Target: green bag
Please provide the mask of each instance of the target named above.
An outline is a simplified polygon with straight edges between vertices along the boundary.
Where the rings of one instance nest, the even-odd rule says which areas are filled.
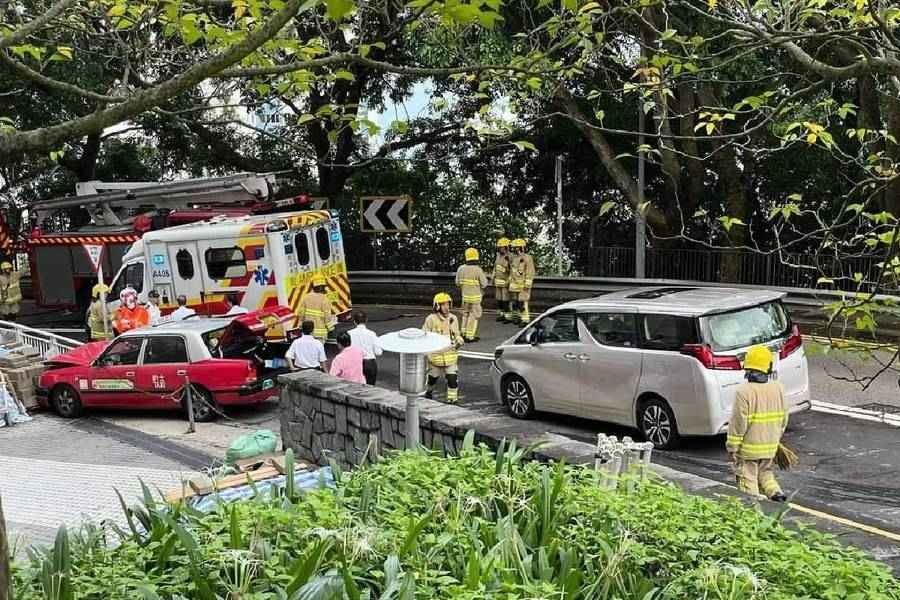
[[[231,443],[226,453],[226,463],[233,464],[236,460],[255,457],[262,454],[275,452],[277,444],[277,435],[273,432],[269,430],[259,430],[252,433],[240,436],[235,441]]]

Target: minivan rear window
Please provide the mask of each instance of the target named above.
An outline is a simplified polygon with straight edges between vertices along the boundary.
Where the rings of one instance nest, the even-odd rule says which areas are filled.
[[[786,310],[780,302],[768,303],[722,314],[711,315],[703,318],[705,338],[708,344],[716,351],[726,351],[753,345],[767,343],[787,335],[790,323]]]

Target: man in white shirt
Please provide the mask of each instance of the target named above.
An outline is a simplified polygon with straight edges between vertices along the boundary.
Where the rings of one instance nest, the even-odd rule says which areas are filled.
[[[146,307],[149,317],[149,326],[155,326],[161,323],[161,312],[159,307],[160,299],[159,293],[155,290],[151,290],[148,294],[149,301]]]
[[[354,315],[355,328],[349,331],[352,345],[360,348],[363,352],[363,371],[367,384],[371,385],[375,385],[377,377],[377,357],[382,355],[382,349],[379,343],[377,334],[367,328],[367,316],[365,312],[361,311],[357,311]]]
[[[224,303],[226,310],[225,316],[235,316],[248,313],[250,311],[237,303],[237,298],[231,294],[226,294],[224,298]]]
[[[187,299],[185,295],[178,295],[176,299],[178,306],[178,308],[170,314],[170,319],[173,321],[181,321],[196,314],[196,311],[186,306],[187,303]]]
[[[327,358],[323,344],[313,336],[315,326],[312,321],[303,321],[302,326],[302,336],[293,341],[285,355],[290,370],[307,370],[314,369],[327,372],[326,363]]]

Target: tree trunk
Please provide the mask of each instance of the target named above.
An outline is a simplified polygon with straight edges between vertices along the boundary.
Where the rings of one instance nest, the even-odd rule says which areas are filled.
[[[9,552],[9,545],[7,536],[6,525],[2,505],[2,498],[0,498],[0,600],[13,600],[14,597]]]

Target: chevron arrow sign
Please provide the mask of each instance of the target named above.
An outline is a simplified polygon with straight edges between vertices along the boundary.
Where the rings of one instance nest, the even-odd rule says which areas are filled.
[[[409,233],[412,228],[412,209],[413,199],[408,196],[373,196],[360,198],[360,209],[361,231],[365,232],[390,233]]]

